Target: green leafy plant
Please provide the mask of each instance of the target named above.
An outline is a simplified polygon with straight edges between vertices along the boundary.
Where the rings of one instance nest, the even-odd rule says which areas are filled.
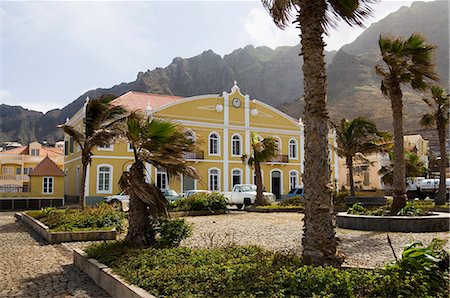
[[[365,214],[367,210],[364,207],[360,202],[358,202],[354,204],[347,210],[347,213],[357,215],[361,215]]]
[[[227,212],[227,200],[222,194],[214,192],[215,193],[201,193],[193,195],[187,198],[182,199],[174,202],[170,205],[172,211],[220,211]]]
[[[429,214],[430,213],[426,210],[416,207],[413,203],[409,202],[408,202],[405,207],[402,208],[397,214],[397,215],[404,216],[424,216]]]
[[[304,207],[304,200],[302,197],[298,196],[294,196],[294,197],[287,198],[282,200],[279,204],[281,206],[295,206]]]
[[[176,219],[158,218],[156,219],[150,219],[150,224],[146,234],[148,238],[148,242],[153,244],[150,246],[157,248],[166,248],[179,247],[181,241],[192,235],[192,226],[186,223],[185,219]]]
[[[57,210],[54,208],[45,208],[37,212],[28,212],[28,214],[48,226],[50,230],[57,231],[93,230],[100,230],[116,228],[119,232],[123,230],[124,224],[125,214],[122,212],[105,203],[101,203],[95,207],[90,208],[86,208],[82,210],[73,209]]]

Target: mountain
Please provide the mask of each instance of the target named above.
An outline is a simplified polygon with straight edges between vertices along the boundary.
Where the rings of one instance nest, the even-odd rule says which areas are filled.
[[[191,58],[185,59],[177,57],[166,67],[138,73],[135,81],[124,83],[108,88],[100,88],[86,92],[61,110],[54,110],[45,114],[16,107],[0,105],[0,141],[17,140],[26,143],[33,139],[54,141],[62,138],[62,133],[56,129],[56,125],[62,123],[82,107],[87,96],[94,98],[106,93],[120,96],[128,91],[136,91],[185,96],[213,93],[217,94],[232,86],[233,80],[237,80],[243,92],[280,109],[295,118],[302,117],[304,103],[302,98],[303,88],[302,60],[299,55],[299,45],[293,47],[285,46],[273,50],[267,47],[255,47],[248,45],[222,57],[210,50]],[[342,47],[339,51],[326,52],[325,58],[328,68],[328,100],[331,119],[337,120],[343,117],[352,118],[358,116],[364,116],[375,120],[382,129],[392,129],[392,120],[390,102],[379,92],[380,80],[374,72],[374,66],[380,62],[377,41],[381,33],[407,36],[414,32],[422,32],[429,41],[439,45],[435,56],[438,63],[438,71],[443,85],[448,88],[449,68],[449,33],[448,4],[445,0],[433,2],[414,2],[411,7],[403,7],[368,28],[353,42]],[[405,87],[404,92],[405,114],[405,131],[412,133],[419,131],[418,118],[426,109],[419,94]]]

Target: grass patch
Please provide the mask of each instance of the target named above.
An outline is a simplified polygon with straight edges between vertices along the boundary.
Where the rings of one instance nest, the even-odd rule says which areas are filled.
[[[73,209],[57,210],[51,207],[45,208],[39,211],[29,211],[25,213],[48,226],[51,232],[71,231],[110,230],[114,228],[119,232],[124,229],[125,215],[126,214],[112,207],[105,203],[102,203],[95,207],[87,208],[83,210]]]
[[[91,246],[86,251],[89,258],[94,258],[110,267],[129,282],[138,286],[158,297],[356,297],[448,297],[448,275],[440,274],[435,276],[437,284],[430,284],[426,275],[428,271],[417,271],[405,270],[401,264],[375,270],[353,269],[339,269],[331,267],[321,267],[303,266],[298,256],[268,251],[255,246],[206,249],[176,248],[166,249],[129,249],[121,242],[110,242]]]

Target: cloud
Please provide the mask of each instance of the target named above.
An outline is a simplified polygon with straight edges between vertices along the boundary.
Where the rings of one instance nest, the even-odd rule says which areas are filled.
[[[268,12],[261,8],[252,8],[246,18],[242,20],[244,29],[255,46],[267,46],[273,48],[280,46],[295,45],[299,43],[300,39],[299,35],[300,31],[293,26],[290,26],[284,30],[279,29],[274,23]]]

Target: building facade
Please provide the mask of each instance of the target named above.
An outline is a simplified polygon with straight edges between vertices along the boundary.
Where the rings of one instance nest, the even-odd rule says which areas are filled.
[[[4,194],[1,196],[8,196],[11,194],[26,196],[35,196],[42,195],[42,193],[37,191],[35,192],[31,190],[30,175],[35,168],[46,158],[50,159],[56,166],[62,170],[64,165],[64,159],[63,150],[60,148],[46,147],[37,142],[32,142],[27,146],[23,146],[13,149],[0,152],[0,194]]]
[[[185,98],[173,96],[166,96],[134,92],[129,92],[114,100],[114,104],[120,105],[130,110],[138,110],[154,117],[169,119],[181,124],[186,129],[188,136],[197,144],[198,152],[188,153],[185,157],[198,171],[200,178],[196,180],[186,177],[168,177],[164,170],[147,165],[147,177],[162,189],[173,189],[180,193],[193,189],[205,189],[215,191],[230,191],[236,183],[254,183],[254,172],[248,165],[244,165],[240,157],[244,154],[251,155],[250,134],[254,133],[262,138],[270,136],[277,140],[279,153],[273,160],[262,165],[263,184],[266,190],[272,192],[279,197],[293,188],[302,184],[301,176],[304,164],[304,149],[303,124],[268,105],[241,93],[239,87],[235,84],[230,93],[224,91],[222,95],[204,95]],[[93,150],[92,162],[88,169],[85,191],[89,204],[98,201],[106,196],[120,192],[117,183],[123,171],[128,170],[133,161],[132,153],[127,143],[117,143]],[[66,136],[65,140],[66,148],[65,156],[66,196],[71,197],[79,195],[81,172],[81,161],[80,150],[70,137]],[[67,122],[81,131],[85,110],[83,108]],[[338,183],[337,170],[337,157],[333,150],[334,146],[331,146],[330,160],[334,182]],[[330,134],[330,145],[335,145],[334,135]]]

